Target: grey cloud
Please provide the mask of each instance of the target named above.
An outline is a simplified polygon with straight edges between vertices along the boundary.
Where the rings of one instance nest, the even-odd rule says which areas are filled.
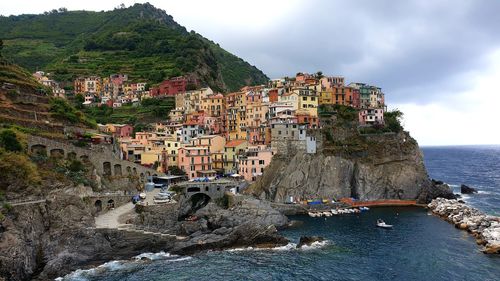
[[[291,75],[298,71],[307,71],[312,72],[320,70],[328,74],[343,74],[348,81],[363,81],[381,86],[387,94],[390,102],[411,102],[424,103],[452,95],[455,90],[463,90],[473,86],[463,77],[466,72],[483,69],[488,63],[483,57],[500,47],[500,36],[498,36],[500,1],[342,1],[316,1],[305,1],[305,2],[284,20],[256,35],[249,35],[245,33],[221,35],[217,40],[226,48],[254,64],[272,77]]]

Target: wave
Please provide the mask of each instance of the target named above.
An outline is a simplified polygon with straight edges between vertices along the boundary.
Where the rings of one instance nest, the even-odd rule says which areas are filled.
[[[64,281],[68,280],[77,281],[87,281],[89,277],[100,275],[106,272],[110,272],[115,271],[129,269],[140,264],[143,264],[143,260],[144,258],[151,261],[158,260],[163,260],[171,262],[185,261],[186,260],[192,259],[192,257],[186,256],[182,257],[177,255],[172,255],[168,253],[162,251],[157,253],[143,253],[139,255],[135,256],[130,260],[116,260],[108,262],[93,268],[87,269],[79,269],[72,272],[68,274],[63,277],[59,277],[54,280],[59,281]]]
[[[479,190],[478,189],[478,194],[489,195],[493,193],[489,191]]]
[[[77,281],[83,281],[88,280],[86,277],[94,276],[102,273],[106,271],[114,271],[121,270],[126,268],[125,261],[119,260],[111,261],[90,269],[79,269],[70,273],[63,277],[59,277],[54,280],[59,281],[70,280]]]
[[[305,245],[300,248],[297,248],[297,244],[291,242],[286,245],[270,248],[246,247],[244,248],[235,248],[226,250],[224,251],[231,252],[252,251],[281,251],[302,250],[306,250],[319,249],[324,247],[330,244],[330,240],[323,240],[325,241],[320,241],[314,242],[310,245]]]
[[[322,241],[317,241],[310,244],[312,245],[304,245],[300,248],[303,250],[310,250],[319,249],[324,247],[330,244],[330,241],[328,240],[324,240]]]

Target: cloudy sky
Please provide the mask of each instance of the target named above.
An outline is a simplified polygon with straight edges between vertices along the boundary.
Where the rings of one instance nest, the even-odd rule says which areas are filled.
[[[181,0],[161,1],[149,0],[152,4],[172,15],[176,21],[190,30],[194,30],[256,66],[272,78],[292,75],[299,71],[314,72],[321,70],[325,74],[345,76],[348,82],[365,82],[382,87],[390,108],[398,108],[403,111],[405,127],[422,145],[480,144],[500,144],[500,126],[497,121],[499,109],[496,103],[500,98],[500,91],[497,85],[500,80],[500,1],[493,0],[447,1],[436,0],[420,1],[352,0],[348,1],[316,0],[264,0],[242,1],[219,0],[211,1]],[[56,0],[34,1],[17,0],[0,2],[0,14],[40,13],[54,8],[65,7],[69,9],[102,10],[112,9],[122,3],[129,5],[139,1],[98,1],[94,0],[78,1],[66,1]]]

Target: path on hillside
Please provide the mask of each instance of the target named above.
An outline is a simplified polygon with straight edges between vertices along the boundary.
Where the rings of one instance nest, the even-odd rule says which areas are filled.
[[[135,205],[131,202],[129,202],[105,213],[100,215],[95,218],[95,222],[96,228],[119,228],[124,225],[120,221],[120,217],[130,213],[134,212]],[[153,200],[154,196],[158,194],[160,190],[155,188],[153,191],[146,193],[146,197],[145,202],[149,204],[153,204]]]
[[[40,199],[40,200],[22,201],[11,201],[5,202],[11,206],[16,206],[27,205],[34,204],[45,203],[46,201],[46,199]]]

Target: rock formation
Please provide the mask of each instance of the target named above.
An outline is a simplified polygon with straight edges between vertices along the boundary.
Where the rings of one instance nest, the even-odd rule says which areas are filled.
[[[315,236],[301,236],[299,242],[296,247],[297,248],[301,248],[304,246],[310,246],[314,243],[316,242],[320,242],[324,241],[324,239],[323,237]]]
[[[327,145],[315,154],[308,154],[303,151],[298,151],[293,155],[276,155],[262,177],[246,191],[256,196],[276,202],[285,202],[290,196],[303,199],[353,197],[362,200],[393,199],[417,199],[423,190],[429,190],[434,186],[428,177],[418,145],[407,133],[402,133],[372,137],[357,136],[361,150],[354,153],[345,153],[346,149],[334,147],[329,149]]]
[[[500,254],[500,219],[499,217],[487,215],[476,209],[469,206],[458,200],[438,198],[433,200],[428,206],[431,211],[461,229],[466,230],[476,237],[476,242],[479,244],[484,246],[482,250],[484,253],[493,254]]]
[[[460,188],[462,194],[471,194],[476,193],[478,192],[476,188],[470,187],[464,184],[462,184]]]
[[[178,254],[189,254],[203,250],[253,246],[262,247],[272,247],[286,245],[289,241],[277,233],[277,228],[286,226],[288,222],[286,217],[271,207],[269,203],[252,198],[243,198],[230,209],[223,209],[212,202],[196,213],[198,221],[177,221],[177,215],[162,217],[166,214],[154,209],[150,212],[144,211],[137,216],[136,224],[145,230],[177,234],[185,237],[157,233],[111,229],[95,229],[93,216],[87,205],[77,196],[59,196],[44,203],[13,207],[3,220],[0,220],[0,277],[9,280],[53,279],[77,269],[98,265],[111,260],[127,259],[145,252],[155,252],[166,251]]]

